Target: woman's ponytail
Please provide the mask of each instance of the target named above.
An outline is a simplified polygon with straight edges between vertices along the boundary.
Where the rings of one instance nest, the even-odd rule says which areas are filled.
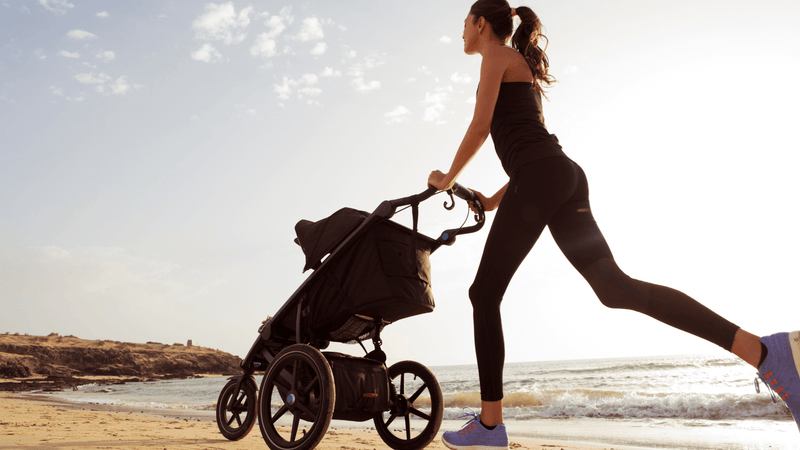
[[[537,15],[528,7],[522,6],[515,9],[516,14],[522,22],[514,33],[512,39],[512,47],[519,51],[525,58],[532,72],[537,89],[543,92],[543,85],[549,86],[556,81],[554,77],[548,73],[549,69],[549,61],[545,53],[547,45],[547,38],[542,32],[542,28],[541,23]],[[545,43],[544,48],[539,47],[539,39],[544,39]]]

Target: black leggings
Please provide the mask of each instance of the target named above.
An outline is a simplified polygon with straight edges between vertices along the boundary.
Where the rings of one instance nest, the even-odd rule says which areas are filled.
[[[502,298],[515,272],[534,245],[545,227],[549,227],[554,240],[570,262],[588,282],[602,303],[608,307],[638,311],[662,322],[712,342],[730,351],[735,334],[739,328],[683,293],[673,289],[632,279],[619,269],[591,213],[588,197],[588,184],[583,169],[566,157],[551,157],[523,166],[512,175],[488,236],[475,280],[469,291],[473,308],[475,341],[482,401],[497,401],[502,399],[502,375],[504,360],[504,342],[500,310]]]

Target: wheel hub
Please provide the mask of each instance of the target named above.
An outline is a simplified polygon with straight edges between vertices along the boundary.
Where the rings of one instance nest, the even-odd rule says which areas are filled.
[[[404,416],[408,415],[410,410],[410,406],[408,401],[406,397],[402,395],[398,395],[395,400],[394,404],[392,406],[392,413],[399,416]]]

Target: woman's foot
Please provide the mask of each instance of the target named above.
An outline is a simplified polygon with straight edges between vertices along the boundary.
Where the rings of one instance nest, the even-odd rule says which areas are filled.
[[[780,333],[763,337],[759,340],[766,346],[767,352],[766,358],[759,368],[759,377],[775,394],[783,400],[789,409],[800,430],[800,330],[789,333]]]
[[[508,436],[504,425],[500,424],[490,429],[486,428],[480,421],[480,414],[469,413],[459,418],[471,417],[470,421],[458,431],[451,431],[443,433],[442,441],[448,448],[456,450],[475,450],[488,449],[493,450],[504,449],[508,449]]]

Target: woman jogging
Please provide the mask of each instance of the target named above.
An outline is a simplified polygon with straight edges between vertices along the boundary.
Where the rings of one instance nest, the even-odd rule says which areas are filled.
[[[503,167],[510,178],[508,184],[489,197],[476,193],[487,211],[497,210],[469,296],[473,306],[474,334],[482,400],[481,411],[459,431],[443,433],[443,442],[452,449],[508,448],[508,440],[502,417],[504,342],[499,305],[513,276],[547,225],[559,248],[590,285],[602,303],[607,307],[634,310],[711,342],[731,352],[759,370],[760,377],[789,407],[796,421],[800,420],[800,332],[780,333],[760,339],[720,316],[683,293],[670,288],[632,279],[618,267],[592,215],[588,198],[588,184],[583,170],[565,155],[555,136],[545,128],[541,103],[542,89],[555,81],[548,73],[549,62],[539,44],[541,25],[535,13],[528,7],[511,8],[506,0],[479,0],[472,5],[464,24],[464,50],[467,55],[481,54],[482,62],[474,116],[448,172],[432,171],[427,183],[441,190],[450,188],[490,134]],[[521,22],[512,38],[513,16],[518,16]],[[511,47],[506,45],[511,36]]]

